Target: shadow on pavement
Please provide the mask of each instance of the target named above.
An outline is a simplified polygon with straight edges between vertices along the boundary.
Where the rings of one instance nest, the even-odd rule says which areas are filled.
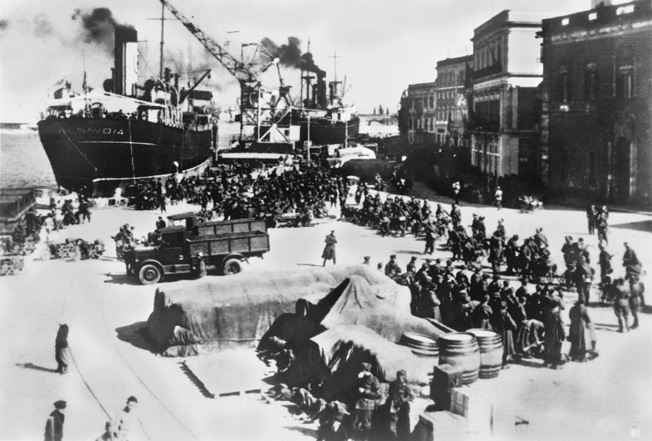
[[[633,222],[627,223],[614,225],[610,225],[611,228],[626,229],[630,229],[639,231],[652,232],[652,220],[646,220],[644,221]]]
[[[52,373],[56,373],[55,369],[46,368],[41,366],[35,365],[32,363],[17,363],[16,366],[26,369],[31,369],[46,372]]]
[[[136,322],[136,323],[122,327],[116,328],[115,330],[119,339],[132,345],[140,349],[146,350],[152,353],[156,353],[154,346],[147,338],[147,322]]]
[[[124,284],[135,285],[139,284],[139,278],[130,276],[125,273],[120,273],[116,274],[112,273],[107,273],[104,275],[108,278],[103,282],[107,283],[118,284]]]
[[[316,438],[317,436],[317,431],[314,429],[302,427],[292,426],[286,426],[285,428],[289,430],[292,430],[297,431],[304,435],[310,436]]]

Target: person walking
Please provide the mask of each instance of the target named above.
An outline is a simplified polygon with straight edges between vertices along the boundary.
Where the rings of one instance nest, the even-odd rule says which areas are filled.
[[[44,437],[44,441],[61,441],[63,438],[63,429],[65,418],[64,411],[67,405],[66,401],[62,400],[59,400],[54,403],[55,410],[51,412],[46,423]]]
[[[502,206],[502,204],[503,192],[499,186],[498,186],[495,192],[494,199],[495,197],[495,202],[497,209],[497,210],[501,210]]]
[[[68,341],[69,328],[67,324],[61,324],[58,330],[55,341],[55,359],[58,366],[55,372],[62,375],[67,373],[69,359],[70,357],[70,351]]]
[[[331,230],[330,234],[326,236],[325,241],[325,246],[322,254],[323,262],[323,266],[327,265],[326,264],[327,260],[332,260],[334,265],[336,262],[336,248],[337,240],[335,234],[335,230]]]

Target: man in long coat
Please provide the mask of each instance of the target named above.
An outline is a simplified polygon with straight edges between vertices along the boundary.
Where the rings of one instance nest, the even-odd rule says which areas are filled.
[[[597,357],[597,352],[595,351],[597,340],[594,328],[583,300],[580,297],[569,312],[570,326],[568,340],[571,344],[569,354],[571,361],[587,361]]]
[[[323,266],[325,266],[327,260],[332,260],[335,265],[336,263],[336,249],[335,249],[337,241],[334,230],[332,230],[330,234],[326,236],[325,241],[325,246],[322,254],[323,262]]]

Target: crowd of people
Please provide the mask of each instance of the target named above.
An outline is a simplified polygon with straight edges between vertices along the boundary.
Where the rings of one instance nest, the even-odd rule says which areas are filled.
[[[425,261],[419,266],[414,255],[404,269],[394,253],[379,269],[398,283],[408,287],[411,294],[411,311],[414,316],[437,320],[453,331],[462,332],[472,328],[492,330],[501,336],[503,346],[502,367],[534,358],[542,359],[545,366],[558,369],[568,360],[582,362],[598,357],[596,333],[589,309],[591,289],[597,279],[589,249],[582,238],[566,237],[561,249],[566,270],[560,275],[551,259],[551,243],[541,227],[523,241],[517,234],[509,235],[504,220],[500,218],[493,232],[489,233],[484,217],[473,213],[470,225],[464,225],[459,204],[459,187],[454,193],[456,200],[447,211],[440,202],[433,211],[428,200],[380,194],[362,181],[351,194],[349,181],[333,173],[326,162],[303,162],[267,169],[259,163],[249,162],[214,170],[199,178],[178,179],[173,174],[164,182],[139,183],[134,189],[133,202],[137,209],[157,209],[165,213],[167,203],[175,204],[182,201],[198,204],[207,219],[218,217],[225,219],[255,218],[267,220],[270,227],[277,226],[284,217],[296,216],[302,225],[309,225],[313,219],[326,216],[330,208],[339,206],[342,220],[375,229],[382,237],[393,235],[423,237]],[[320,397],[319,385],[291,388],[281,383],[272,389],[270,398],[293,401],[311,420],[320,422],[318,440],[404,438],[409,431],[409,406],[412,396],[404,371],[400,371],[386,393],[381,393],[379,382],[368,363],[362,363],[356,387],[341,400],[327,402]],[[589,234],[597,234],[600,250],[598,255],[600,300],[612,302],[621,333],[638,327],[638,312],[645,303],[641,262],[626,242],[623,263],[625,277],[613,278],[612,255],[608,250],[608,208],[591,206],[587,211]],[[26,220],[27,233],[39,232],[42,225],[53,229],[91,219],[89,204],[80,204],[78,211],[67,205],[42,218],[31,216]],[[125,223],[114,237],[119,258],[136,244],[133,228]],[[329,260],[336,264],[336,237],[334,229],[326,238],[322,256],[324,267]],[[68,346],[58,336],[58,372],[66,373]],[[572,288],[579,296],[566,315],[564,296]],[[452,256],[448,259],[434,258],[437,243]],[[498,209],[502,209],[502,191],[498,189],[494,201]],[[567,340],[571,343],[568,354],[562,353],[562,343]],[[160,216],[155,228],[166,228],[166,222]],[[565,315],[570,322],[568,332],[564,322]],[[371,264],[371,257],[366,255],[364,263]]]
[[[322,397],[322,384],[318,382],[309,383],[306,387],[288,387],[285,383],[280,383],[270,389],[266,394],[270,399],[289,401],[295,404],[305,421],[319,421],[317,436],[317,441],[347,441],[352,439],[361,441],[374,440],[407,440],[410,435],[410,405],[415,395],[408,383],[406,371],[402,369],[396,372],[396,379],[383,388],[378,378],[372,373],[373,367],[370,363],[362,362],[357,377],[350,390],[343,391],[341,399],[326,400]]]

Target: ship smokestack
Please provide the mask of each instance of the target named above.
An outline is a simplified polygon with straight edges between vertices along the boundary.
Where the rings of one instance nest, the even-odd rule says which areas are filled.
[[[325,109],[327,106],[327,90],[325,79],[325,71],[317,71],[317,106],[322,109]]]
[[[122,95],[133,94],[135,90],[132,90],[138,79],[137,62],[138,53],[137,42],[137,31],[130,27],[117,25],[115,29],[115,62],[114,85],[114,93]]]

